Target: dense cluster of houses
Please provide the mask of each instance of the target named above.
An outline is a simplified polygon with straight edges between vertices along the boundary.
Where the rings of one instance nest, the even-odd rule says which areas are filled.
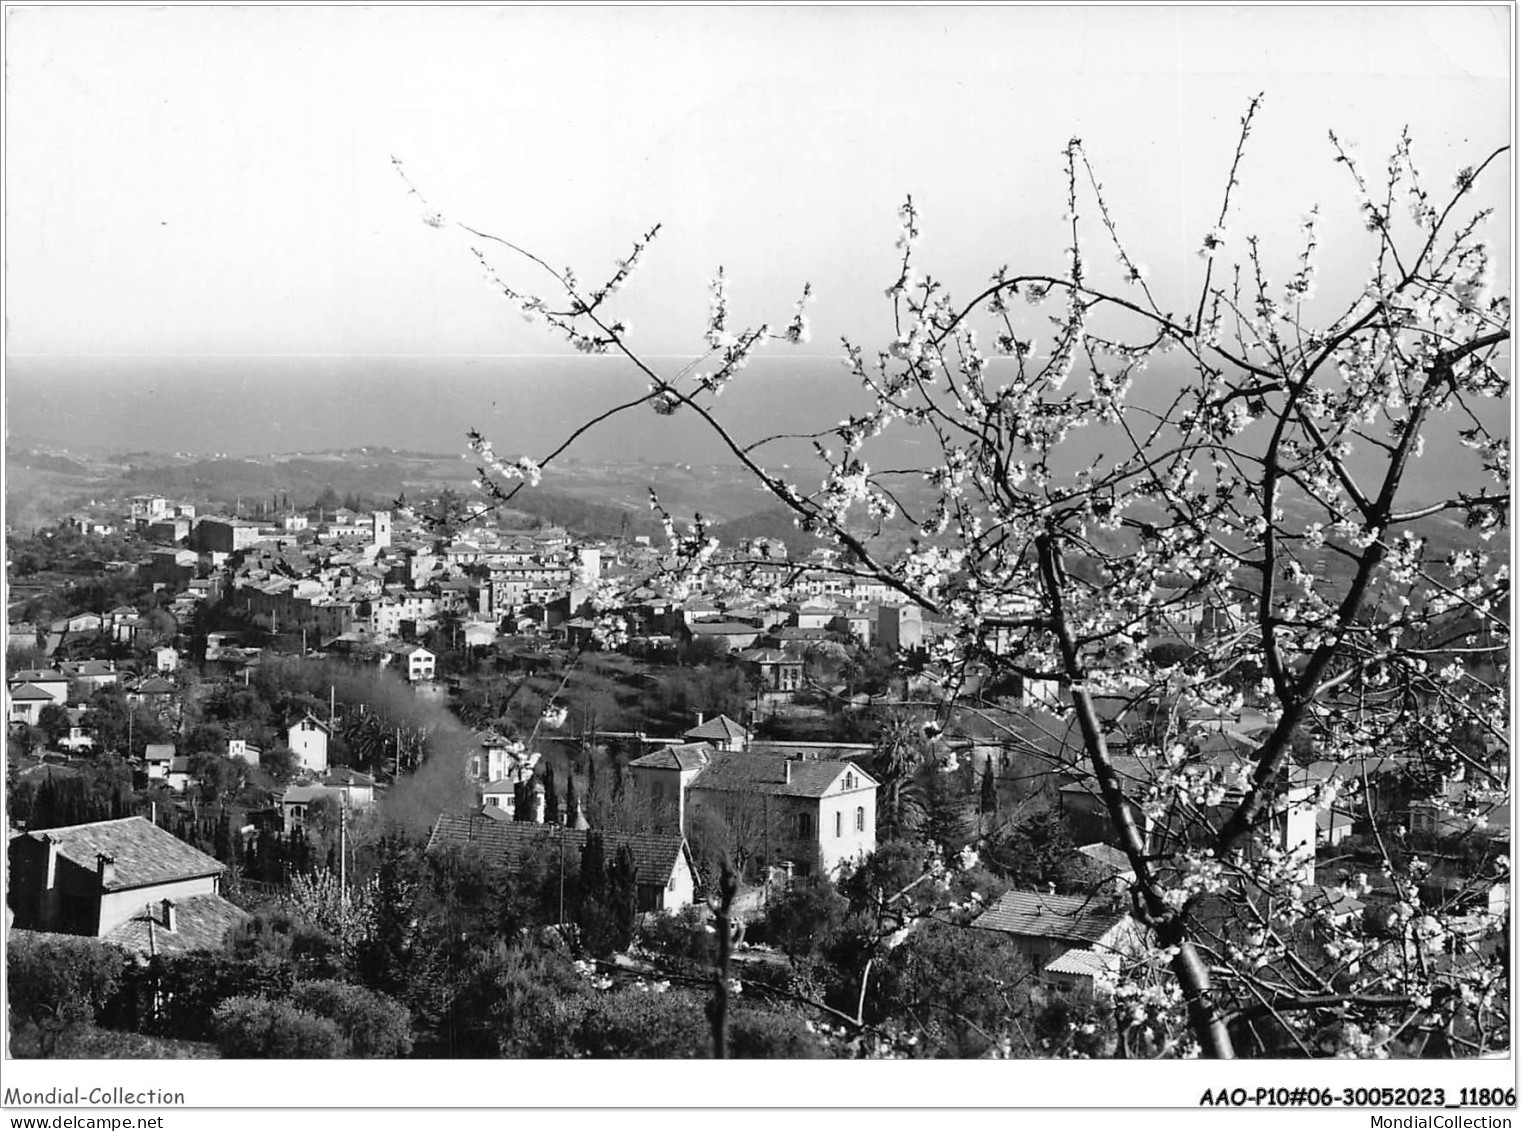
[[[661,553],[647,542],[576,542],[560,529],[514,532],[479,526],[442,541],[410,510],[286,515],[263,524],[207,515],[156,495],[134,499],[123,521],[157,544],[142,571],[171,598],[170,611],[185,617],[203,602],[227,602],[257,627],[303,637],[303,648],[391,667],[416,686],[436,680],[438,657],[418,640],[445,627],[461,646],[489,646],[508,636],[573,646],[590,643],[608,616],[627,626],[615,645],[638,655],[703,641],[744,668],[758,703],[783,704],[803,691],[809,653],[840,641],[912,651],[951,628],[901,600],[882,583],[838,572],[826,553],[796,562],[775,542],[745,547],[749,585],[675,592],[658,581]],[[693,901],[699,884],[689,845],[699,823],[720,823],[750,857],[786,880],[839,876],[876,849],[878,792],[868,745],[763,742],[722,714],[674,736],[603,735],[623,744],[640,832],[607,832],[609,849],[629,848],[638,866],[639,907],[647,911],[680,909]],[[140,817],[11,836],[12,908],[19,928],[95,935],[149,954],[195,949],[241,915],[217,890],[223,866]],[[1352,780],[1386,821],[1426,833],[1474,833],[1509,846],[1506,751],[1495,750],[1488,766],[1455,767],[1434,786],[1412,792],[1409,769],[1398,756],[1294,765],[1273,802],[1270,844],[1305,858],[1304,884],[1338,915],[1364,914],[1380,893],[1356,891],[1314,859],[1344,844],[1354,819],[1333,788]],[[972,924],[1010,937],[1045,981],[1064,989],[1102,993],[1146,942],[1127,906],[1128,862],[1111,844],[1111,819],[1090,775],[1079,764],[1056,780],[1059,813],[1100,880],[1087,895],[1015,891],[1002,897]],[[510,872],[547,852],[580,853],[591,831],[580,808],[547,821],[540,752],[487,731],[467,764],[482,797],[479,809],[438,818],[429,845],[476,845]],[[64,708],[70,726],[56,745],[72,752],[91,748],[83,704],[101,687],[120,685],[131,702],[177,723],[179,652],[162,645],[135,662],[60,658],[49,667],[6,673],[7,721],[35,727],[50,704]],[[302,831],[323,811],[361,811],[377,800],[373,778],[328,764],[332,722],[307,714],[285,722],[298,776],[274,807],[284,832]],[[1210,778],[1224,807],[1266,721],[1247,706],[1189,754],[1186,771]],[[134,645],[151,627],[126,607],[65,618],[37,631],[46,656],[78,636]],[[1229,627],[1240,611],[1202,598],[1179,598],[1150,630],[1153,638],[1195,643]],[[1180,770],[1114,738],[1115,772],[1131,781],[1135,824],[1150,838],[1155,818],[1143,802],[1149,781]],[[149,744],[137,768],[146,780],[183,793],[192,784],[190,759],[172,743]],[[206,639],[205,671],[235,677],[260,658],[229,633]],[[1509,911],[1508,880],[1481,885],[1474,912],[1479,933]],[[1437,864],[1430,879],[1437,899],[1474,886],[1461,863]],[[619,606],[591,612],[588,598],[604,580],[618,581]],[[235,737],[227,757],[257,766],[262,751]],[[1024,687],[1024,700],[1037,703],[1054,688]]]

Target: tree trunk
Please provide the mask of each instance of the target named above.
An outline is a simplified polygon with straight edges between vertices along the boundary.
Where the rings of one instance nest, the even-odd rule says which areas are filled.
[[[737,877],[726,858],[722,863],[719,885],[719,902],[714,916],[718,950],[715,971],[714,995],[709,1007],[713,1039],[713,1059],[726,1059],[728,1052],[728,1008],[731,955],[731,911],[738,885]]]

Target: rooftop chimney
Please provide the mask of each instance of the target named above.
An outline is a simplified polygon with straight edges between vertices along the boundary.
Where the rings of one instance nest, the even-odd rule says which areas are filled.
[[[55,888],[57,880],[58,846],[57,841],[46,833],[41,838],[47,849],[46,868],[46,875],[44,889],[49,890]]]
[[[172,900],[166,898],[162,901],[163,921],[165,929],[171,932],[177,931],[177,915],[175,906]]]
[[[114,856],[102,853],[97,855],[97,872],[100,885],[102,889],[112,886],[116,881],[116,865]]]
[[[696,726],[701,727],[704,722],[704,712],[700,710],[696,714]]]
[[[791,784],[792,776],[792,761],[789,759],[784,761],[784,784]]]

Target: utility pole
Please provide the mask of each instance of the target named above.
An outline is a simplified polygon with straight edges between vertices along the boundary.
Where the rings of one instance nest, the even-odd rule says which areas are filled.
[[[346,797],[340,808],[340,841],[339,852],[340,874],[340,903],[342,907],[347,908],[346,861],[346,828],[347,806]]]
[[[564,827],[562,826],[559,832],[559,908],[558,923],[563,927],[565,920],[565,899],[564,895],[565,861],[565,844]]]

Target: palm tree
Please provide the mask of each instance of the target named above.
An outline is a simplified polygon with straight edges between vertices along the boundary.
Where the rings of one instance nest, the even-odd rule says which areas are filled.
[[[885,719],[876,737],[873,766],[879,783],[878,824],[884,839],[898,839],[917,829],[924,819],[925,809],[922,793],[914,778],[915,772],[927,756],[928,746],[921,723],[910,714],[895,711]]]

